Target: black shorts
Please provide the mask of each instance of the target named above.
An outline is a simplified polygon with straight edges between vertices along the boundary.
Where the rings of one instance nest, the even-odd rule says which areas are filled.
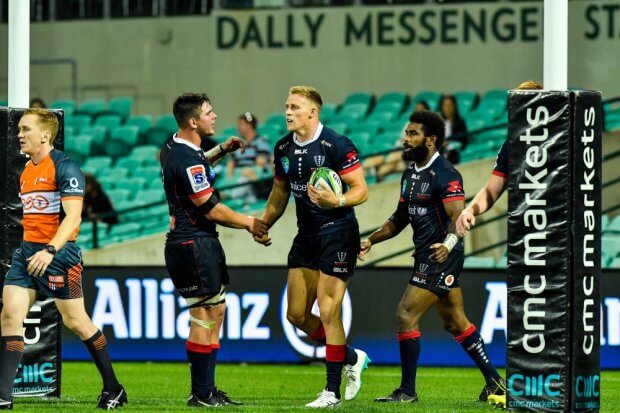
[[[308,268],[321,271],[322,273],[340,278],[344,281],[353,276],[360,247],[359,229],[355,227],[344,228],[340,231],[336,231],[325,234],[311,235],[310,236],[298,234],[295,238],[288,256],[288,268]]]
[[[464,262],[464,255],[462,251],[452,251],[445,262],[438,264],[431,259],[421,256],[416,256],[412,277],[409,282],[411,285],[431,291],[440,297],[444,297],[448,295],[453,288],[459,287],[459,278]]]
[[[4,285],[12,285],[35,290],[42,296],[58,299],[74,299],[83,297],[82,286],[82,272],[83,268],[81,250],[75,243],[68,242],[55,254],[52,261],[40,278],[27,274],[28,258],[44,248],[46,244],[27,242],[23,241],[20,246],[13,254],[10,268],[5,278]]]
[[[223,249],[217,237],[201,237],[194,239],[172,243],[167,243],[165,249],[165,260],[167,270],[177,290],[182,297],[187,298],[207,296],[211,296],[220,292],[222,285],[229,284],[229,276]]]

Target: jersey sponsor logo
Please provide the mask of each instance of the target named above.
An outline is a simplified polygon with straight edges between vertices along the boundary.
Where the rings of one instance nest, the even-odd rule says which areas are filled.
[[[51,290],[55,291],[56,289],[63,288],[64,286],[64,277],[61,275],[49,275],[48,278],[48,286]]]
[[[281,157],[281,164],[286,175],[289,171],[290,167],[290,162],[288,158],[287,157],[283,157],[282,159]]]
[[[452,285],[454,282],[455,278],[454,276],[450,274],[451,275],[446,276],[444,280],[445,285],[448,286],[452,286]]]
[[[36,185],[40,182],[42,183],[46,183],[48,181],[47,178],[43,177],[36,177],[34,181],[34,185]]]
[[[322,167],[325,161],[325,156],[323,155],[315,155],[314,157],[314,161],[317,167]]]
[[[308,189],[307,184],[302,184],[295,182],[290,181],[290,185],[292,192],[293,190],[293,195],[297,197],[301,197],[303,193],[307,192]]]
[[[411,205],[408,207],[408,211],[409,215],[415,216],[413,215],[423,216],[427,214],[428,210],[426,207],[416,206]]]
[[[320,143],[325,146],[331,148],[333,145],[330,143],[324,140],[321,140]]]
[[[67,189],[62,192],[69,193],[82,193],[84,192],[83,188],[80,188],[79,181],[77,177],[71,177],[69,180],[69,184],[70,188]]]
[[[207,177],[204,165],[195,165],[185,169],[188,175],[192,189],[196,193],[202,191],[211,187]]]
[[[448,186],[447,191],[451,193],[453,193],[462,192],[463,188],[459,181],[452,181],[448,183]]]
[[[39,214],[58,214],[60,211],[60,194],[57,192],[31,192],[21,196],[22,205],[24,214],[32,213]]]
[[[346,161],[349,163],[352,163],[358,160],[358,153],[355,151],[351,151],[345,154]]]

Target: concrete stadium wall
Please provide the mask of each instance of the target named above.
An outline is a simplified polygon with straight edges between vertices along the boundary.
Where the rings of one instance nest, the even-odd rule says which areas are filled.
[[[264,247],[253,242],[248,232],[219,227],[220,238],[227,255],[227,262],[231,265],[285,265],[289,249],[296,231],[295,207],[290,203],[285,213],[272,230],[271,235],[274,243],[269,247]],[[163,250],[165,235],[164,233],[96,250],[85,251],[84,256],[85,265],[121,265],[126,266],[149,265],[164,265]],[[399,190],[399,181],[392,181],[370,186],[369,200],[355,209],[362,231],[371,230],[382,224],[391,214],[396,207]],[[464,188],[468,197],[474,195],[487,180],[495,159],[486,159],[457,166],[464,179]],[[506,239],[507,230],[505,218],[483,227],[476,228],[466,240],[466,253]],[[411,229],[407,228],[394,239],[373,247],[368,259],[373,260],[412,246]],[[603,173],[603,183],[620,176],[619,157],[604,164]],[[620,151],[620,132],[605,135],[603,150],[604,154]],[[603,191],[603,209],[620,203],[620,192],[617,185]],[[504,194],[485,218],[491,218],[500,215],[505,216],[507,209],[507,196]],[[406,266],[412,262],[409,254],[404,254],[382,262],[382,266]],[[504,252],[505,246],[486,253],[497,258]],[[485,220],[479,217],[478,225]]]
[[[103,20],[32,24],[31,29],[31,59],[69,58],[77,61],[79,86],[111,85],[115,95],[130,94],[125,85],[135,86],[141,98],[138,112],[155,114],[168,113],[173,99],[184,90],[205,90],[210,94],[223,124],[232,122],[237,114],[247,110],[255,111],[260,117],[282,108],[289,85],[308,84],[317,86],[328,102],[341,102],[351,91],[366,91],[378,94],[398,90],[413,93],[428,89],[449,92],[465,89],[483,91],[495,88],[512,88],[525,79],[542,79],[542,2],[502,3],[490,5],[431,5],[392,7],[338,7],[226,12],[218,11],[209,17]],[[606,96],[620,96],[620,86],[615,68],[620,67],[620,54],[616,52],[620,44],[620,0],[570,1],[569,84],[576,87],[602,90]],[[66,66],[32,66],[31,79],[32,94],[50,100],[69,96],[70,77]],[[101,90],[81,94],[80,98],[100,97]],[[0,41],[0,56],[7,56],[7,41]],[[0,26],[0,40],[8,37],[7,24]],[[6,76],[7,64],[0,66],[0,79]],[[6,95],[6,84],[0,84],[0,99]]]

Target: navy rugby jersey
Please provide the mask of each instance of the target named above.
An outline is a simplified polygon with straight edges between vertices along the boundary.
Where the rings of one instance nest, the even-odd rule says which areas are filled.
[[[414,257],[427,256],[434,252],[429,247],[435,243],[442,243],[446,237],[451,220],[444,208],[443,203],[465,200],[461,175],[448,160],[436,153],[425,167],[418,169],[413,162],[404,172],[401,181],[401,191],[397,209],[389,219],[399,228],[403,228],[410,223],[413,230],[413,241],[415,245]],[[459,240],[453,250],[464,251],[463,243]]]
[[[351,140],[320,124],[312,140],[302,143],[297,140],[294,133],[289,133],[277,142],[274,149],[275,179],[282,181],[287,181],[295,200],[297,217],[298,233],[310,235],[320,233],[326,233],[348,226],[357,226],[357,221],[352,207],[327,209],[322,209],[312,203],[307,193],[308,182],[314,170],[320,167],[328,167],[342,176],[361,167],[357,149]],[[343,181],[343,194],[348,189]]]
[[[508,174],[508,141],[506,140],[502,145],[498,153],[494,167],[492,173],[497,176],[504,178],[506,178]]]
[[[206,195],[214,191],[213,187],[215,175],[203,150],[187,141],[180,139],[175,136],[164,143],[160,156],[160,160],[162,167],[163,183],[167,201],[169,206],[170,222],[170,230],[167,235],[168,241],[178,241],[190,239],[202,236],[217,235],[215,223],[203,216],[191,200]]]

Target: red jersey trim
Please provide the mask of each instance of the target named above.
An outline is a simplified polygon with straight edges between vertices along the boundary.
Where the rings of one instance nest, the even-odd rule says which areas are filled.
[[[188,197],[191,199],[196,199],[209,194],[213,192],[214,189],[211,187],[197,193],[193,194]]]
[[[506,178],[507,176],[508,175],[502,172],[497,170],[493,170],[492,173],[492,174],[502,178]]]
[[[463,196],[458,196],[454,197],[446,198],[442,199],[442,202],[447,203],[456,201],[465,200],[465,197]]]
[[[339,175],[341,176],[351,172],[361,167],[362,166],[361,163],[358,163],[338,172]]]

